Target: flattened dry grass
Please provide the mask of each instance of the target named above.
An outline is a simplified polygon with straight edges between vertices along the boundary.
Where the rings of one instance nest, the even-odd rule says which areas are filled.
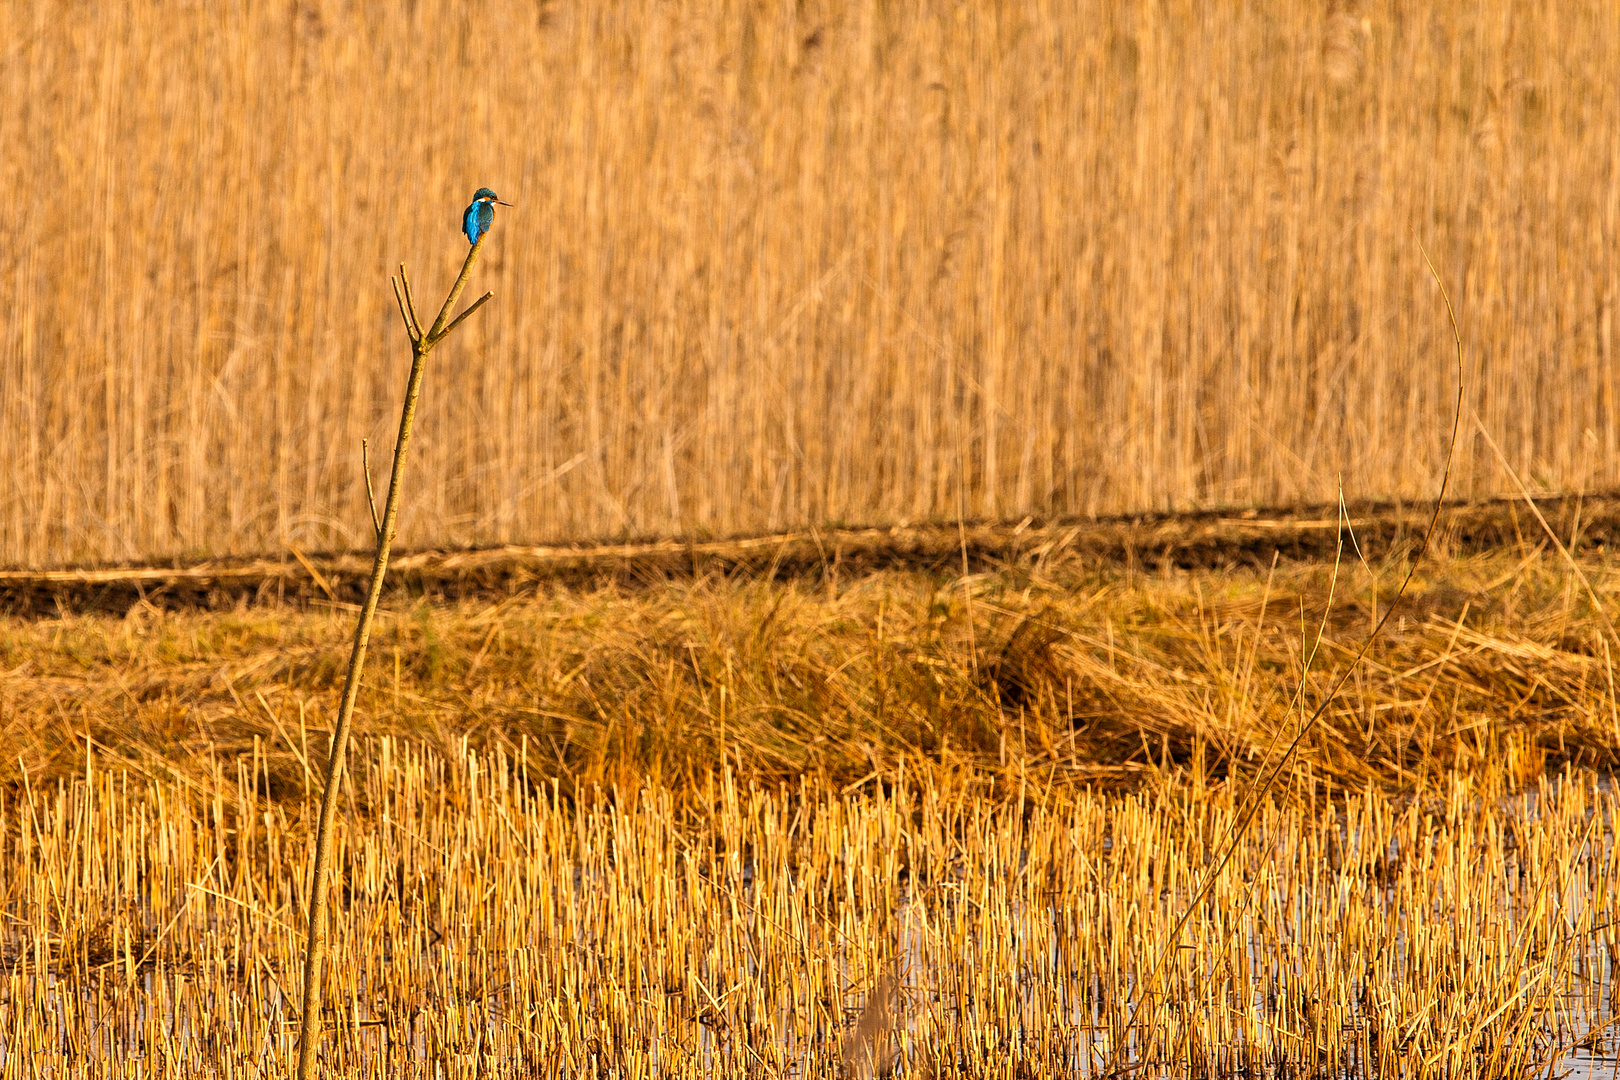
[[[1383,609],[1397,574],[1385,570],[1379,596],[1365,567],[1342,567],[1326,623],[1332,568],[1305,564],[1260,571],[1137,573],[1059,565],[964,577],[889,571],[846,582],[703,579],[442,605],[396,598],[382,616],[360,704],[360,732],[422,738],[448,756],[465,744],[529,752],[570,791],[595,785],[686,785],[722,766],[764,783],[810,777],[835,789],[896,767],[966,769],[1004,777],[1030,767],[1063,780],[1131,785],[1153,770],[1183,765],[1213,776],[1251,772],[1278,732],[1292,736],[1304,658],[1315,650],[1302,698],[1312,708]],[[1298,764],[1344,785],[1374,784],[1421,790],[1448,772],[1486,763],[1525,784],[1560,762],[1610,768],[1620,750],[1611,642],[1603,622],[1555,559],[1539,551],[1456,558],[1422,570],[1405,609],[1300,749]],[[87,616],[0,623],[0,736],[13,748],[0,768],[4,782],[79,773],[87,745],[137,768],[201,775],[241,754],[261,755],[273,794],[302,796],[305,761],[322,762],[351,618],[343,609],[240,608],[232,612],[174,613],[136,606],[124,619]],[[1620,579],[1598,558],[1586,565],[1600,599],[1612,604]]]

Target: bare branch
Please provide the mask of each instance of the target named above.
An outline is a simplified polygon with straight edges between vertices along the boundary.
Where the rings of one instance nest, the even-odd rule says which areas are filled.
[[[325,784],[317,823],[310,881],[308,929],[296,1078],[309,1080],[314,1074],[322,1027],[322,991],[328,947],[328,912],[327,865],[330,860],[335,819],[344,773],[345,757],[365,659],[386,573],[400,506],[402,479],[428,353],[446,333],[490,298],[486,293],[446,329],[445,323],[467,281],[480,247],[475,244],[469,253],[457,281],[446,300],[430,334],[421,334],[403,265],[395,292],[412,338],[412,359],[382,519],[378,520],[370,477],[368,440],[362,442],[363,464],[377,545],[370,581],[357,623],[342,694],[333,731]]]
[[[434,344],[446,337],[460,324],[494,296],[493,292],[487,292],[482,296],[474,301],[470,306],[446,326],[433,340]]]

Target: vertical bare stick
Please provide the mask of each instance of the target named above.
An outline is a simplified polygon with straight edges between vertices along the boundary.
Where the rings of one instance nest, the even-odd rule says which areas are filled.
[[[481,248],[483,237],[470,249],[457,280],[431,330],[425,335],[411,334],[413,354],[384,511],[378,530],[378,544],[366,599],[359,615],[338,716],[333,733],[325,787],[320,812],[310,884],[310,902],[297,1079],[310,1080],[322,1029],[321,1007],[328,924],[326,875],[339,792],[342,782],[346,750],[360,683],[360,677],[396,531],[402,475],[429,351],[450,332],[445,323],[467,280]],[[414,303],[401,304],[409,314],[407,331],[414,320]]]
[[[369,462],[369,439],[362,438],[362,460],[368,504],[376,540],[380,541],[382,536],[382,529],[377,512]]]
[[[405,305],[409,313],[409,317],[411,334],[414,340],[420,340],[423,336],[414,303],[414,299],[406,271],[405,265],[401,262],[400,267],[399,281],[403,288]]]

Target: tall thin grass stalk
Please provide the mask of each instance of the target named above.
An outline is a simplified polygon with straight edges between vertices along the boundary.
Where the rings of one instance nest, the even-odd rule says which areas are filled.
[[[1601,619],[1612,640],[1620,644],[1620,636],[1610,615],[1587,575],[1568,547],[1549,523],[1521,478],[1500,448],[1483,420],[1475,411],[1473,417],[1477,430],[1505,473],[1513,483],[1525,504],[1567,566],[1582,586],[1594,610]]]
[[[488,291],[452,321],[449,317],[464,288],[488,233],[471,247],[459,275],[429,331],[422,333],[404,266],[393,283],[400,313],[412,346],[413,359],[404,400],[385,507],[380,525],[376,524],[374,504],[371,512],[377,537],[377,547],[366,599],[359,615],[338,716],[332,738],[326,785],[322,799],[311,878],[298,1068],[297,1080],[309,1080],[322,1030],[321,995],[327,940],[327,900],[325,877],[346,750],[365,657],[396,530],[404,468],[428,354],[462,322],[494,295]],[[370,480],[368,468],[366,482],[369,500]]]
[[[1157,982],[1170,954],[1177,948],[1179,936],[1194,912],[1204,901],[1229,863],[1261,804],[1310,731],[1318,724],[1360,665],[1404,601],[1416,572],[1428,553],[1446,499],[1455,459],[1464,401],[1464,364],[1460,333],[1452,300],[1426,249],[1421,248],[1425,263],[1442,296],[1455,346],[1457,379],[1453,421],[1442,476],[1431,517],[1394,597],[1348,664],[1340,671],[1314,711],[1300,725],[1297,733],[1273,766],[1269,757],[1278,737],[1267,745],[1259,772],[1262,778],[1253,790],[1245,795],[1217,849],[1218,858],[1177,918],[1160,949],[1141,992],[1131,1006],[1125,1026],[1125,1037],[1116,1041],[1110,1050],[1108,1072],[1118,1072],[1126,1044],[1143,1002],[1154,996]],[[1302,704],[1309,665],[1308,661],[1295,699]],[[1345,519],[1341,495],[1341,530]]]

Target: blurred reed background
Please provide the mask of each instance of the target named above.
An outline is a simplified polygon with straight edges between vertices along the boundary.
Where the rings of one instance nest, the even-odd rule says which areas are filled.
[[[1420,237],[1453,287],[1468,351],[1470,399],[1512,460],[1539,488],[1611,488],[1620,477],[1614,317],[1620,281],[1620,25],[1608,0],[1527,4],[1119,3],[891,4],[288,2],[221,6],[14,0],[0,11],[0,515],[0,563],[27,564],[364,545],[370,537],[359,464],[363,436],[383,477],[408,358],[386,275],[403,258],[424,296],[445,286],[462,258],[456,215],[480,184],[508,198],[475,283],[499,298],[429,372],[401,538],[406,546],[630,534],[722,534],[817,522],[1019,517],[1332,499],[1432,494],[1444,447],[1454,375],[1445,315],[1417,248]],[[1466,440],[1458,464],[1465,494],[1505,487],[1489,452]]]

